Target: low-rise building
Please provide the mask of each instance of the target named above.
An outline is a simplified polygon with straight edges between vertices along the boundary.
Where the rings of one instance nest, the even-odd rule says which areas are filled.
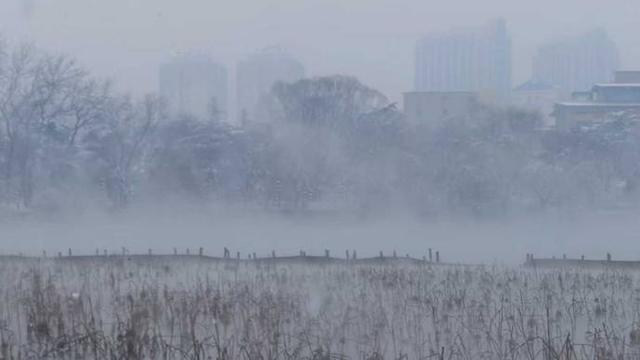
[[[583,92],[574,94],[572,101],[555,103],[553,114],[556,120],[556,129],[563,131],[567,131],[581,125],[601,121],[610,113],[622,111],[640,111],[640,82],[631,82],[636,75],[635,72],[621,72],[616,74],[615,79],[620,82],[594,85],[590,92]]]
[[[515,88],[512,93],[511,102],[513,106],[531,111],[538,112],[546,129],[552,127],[554,123],[553,113],[554,105],[560,98],[561,92],[558,87],[545,82],[532,79]]]
[[[479,107],[480,101],[478,95],[473,92],[456,92],[423,91],[419,92],[410,92],[404,93],[403,109],[408,121],[417,124],[437,125],[449,119],[464,118],[469,116],[475,112]]]

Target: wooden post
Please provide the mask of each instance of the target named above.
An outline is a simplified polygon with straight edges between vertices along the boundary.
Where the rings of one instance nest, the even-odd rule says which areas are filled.
[[[428,251],[429,262],[432,262],[433,261],[432,250],[433,249],[429,248]]]
[[[62,252],[58,252],[58,257],[62,257]]]
[[[436,263],[439,263],[440,261],[440,255],[439,251],[437,251],[435,252],[436,258]]]
[[[383,251],[380,251],[379,254],[380,259],[383,259],[384,257]]]
[[[349,250],[347,250],[349,249],[345,250],[346,260],[349,260],[350,258]]]
[[[272,250],[272,254],[271,254],[274,259],[276,258],[276,254],[275,250]]]
[[[253,259],[256,260],[257,259],[256,254],[257,253],[253,252]]]
[[[397,258],[397,255],[396,250],[393,250],[393,257],[396,258]]]
[[[68,256],[72,256],[72,251],[70,247],[68,250]]]
[[[204,254],[204,252],[203,247],[200,247],[199,250],[199,255],[201,258]]]
[[[330,251],[329,249],[325,249],[325,257],[328,258],[330,257]]]
[[[609,253],[607,253],[607,260],[609,263],[612,259],[611,254]]]
[[[581,257],[582,262],[583,261],[585,260],[585,256],[583,254]]]
[[[190,255],[190,249],[188,248],[186,248],[186,255]]]
[[[356,250],[352,250],[352,259],[355,260],[357,259],[357,255]]]

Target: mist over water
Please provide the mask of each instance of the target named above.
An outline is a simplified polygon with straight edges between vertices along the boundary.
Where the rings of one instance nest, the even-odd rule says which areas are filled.
[[[196,208],[191,205],[161,209],[157,206],[152,209],[131,209],[119,214],[93,213],[47,220],[27,219],[2,221],[1,253],[39,256],[44,249],[50,257],[72,248],[74,255],[93,255],[96,249],[107,249],[109,253],[120,254],[123,246],[132,254],[146,254],[149,248],[156,254],[173,254],[174,247],[183,255],[188,247],[193,255],[203,246],[206,255],[222,257],[224,246],[230,249],[233,258],[239,250],[242,259],[255,252],[258,257],[270,257],[273,249],[278,256],[295,256],[302,250],[309,255],[323,256],[325,249],[329,249],[333,257],[345,257],[345,250],[356,250],[359,257],[376,257],[381,250],[388,257],[395,251],[400,256],[408,255],[420,259],[428,254],[428,248],[439,251],[444,262],[460,263],[517,265],[524,262],[524,254],[532,253],[540,257],[562,257],[563,253],[572,258],[605,259],[607,251],[617,260],[632,260],[640,258],[640,250],[629,245],[636,243],[640,227],[639,218],[634,212],[592,213],[576,215],[538,215],[509,219],[480,220],[466,219],[446,219],[426,220],[410,215],[395,215],[364,219],[351,215],[339,215],[289,216],[231,209]]]
[[[639,0],[448,0],[0,0],[0,359],[129,359],[308,360],[640,359],[640,93]]]
[[[626,131],[604,126],[569,136],[540,130],[538,114],[488,106],[465,117],[425,131],[423,124],[409,124],[399,102],[403,92],[411,90],[415,42],[427,34],[453,34],[477,29],[489,19],[504,17],[505,65],[513,63],[513,84],[530,78],[531,60],[540,44],[572,38],[586,29],[605,28],[619,48],[622,68],[633,68],[640,58],[632,46],[630,2],[571,1],[562,3],[522,4],[494,0],[482,5],[405,0],[393,5],[386,1],[330,3],[280,1],[264,4],[248,1],[216,7],[202,0],[179,5],[169,1],[14,1],[0,3],[3,61],[19,54],[20,42],[27,40],[37,48],[28,56],[34,68],[56,69],[49,80],[66,79],[55,95],[20,92],[22,100],[10,95],[10,71],[3,71],[1,95],[14,102],[1,118],[0,145],[2,172],[1,253],[52,254],[71,248],[75,254],[92,254],[98,249],[120,254],[122,246],[134,253],[169,253],[202,247],[207,254],[219,256],[224,246],[242,255],[295,255],[301,250],[320,255],[328,248],[336,258],[353,249],[361,256],[377,256],[380,251],[422,258],[429,248],[440,251],[445,262],[520,263],[525,254],[603,258],[608,251],[616,258],[640,258],[633,248],[637,227],[637,210],[602,210],[610,208],[636,208],[637,118],[625,115],[606,120]],[[157,68],[174,54],[193,51],[211,56],[221,76],[210,78],[225,96],[214,115],[202,99],[197,115],[172,113],[164,106],[178,100],[141,95],[158,90]],[[280,68],[287,81],[260,93],[246,84],[255,112],[246,119],[235,103],[237,64],[276,44],[297,69],[295,76]],[[19,83],[26,89],[47,86],[37,75],[22,74]],[[77,122],[64,101],[73,97],[72,108],[91,109]],[[308,210],[309,205],[345,197],[325,211]],[[270,72],[269,63],[283,60],[269,57],[255,68]],[[33,119],[38,111],[52,115],[36,125]],[[177,203],[148,200],[176,194]],[[85,210],[68,211],[68,204],[77,200]],[[207,198],[233,198],[229,207]],[[102,82],[103,76],[114,80],[115,86]],[[171,89],[174,99],[184,89]]]

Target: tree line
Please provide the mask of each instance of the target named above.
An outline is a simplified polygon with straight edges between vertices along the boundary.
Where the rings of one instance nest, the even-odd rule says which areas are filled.
[[[629,112],[610,114],[597,123],[564,132],[541,130],[539,115],[518,109],[481,106],[471,116],[447,119],[444,123],[410,123],[382,93],[348,76],[329,76],[276,84],[265,99],[260,118],[234,125],[220,122],[216,113],[207,118],[169,112],[164,99],[152,94],[138,99],[115,91],[109,82],[96,79],[72,59],[43,52],[30,46],[0,47],[0,208],[9,211],[52,211],[93,206],[116,210],[126,208],[137,202],[182,200],[257,208],[280,212],[297,213],[317,210],[346,211],[367,215],[402,209],[426,217],[449,215],[492,216],[559,209],[591,209],[634,205],[637,198],[640,152],[639,115]]]

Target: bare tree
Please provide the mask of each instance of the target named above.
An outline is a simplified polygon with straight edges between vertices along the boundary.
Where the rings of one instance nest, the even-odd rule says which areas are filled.
[[[102,126],[92,131],[86,139],[86,145],[98,162],[97,177],[104,188],[108,197],[116,207],[122,207],[128,205],[133,189],[133,176],[146,172],[145,152],[147,148],[149,137],[157,126],[166,116],[166,108],[160,99],[149,94],[141,102],[134,102],[129,98],[113,98],[108,106],[107,118]]]

